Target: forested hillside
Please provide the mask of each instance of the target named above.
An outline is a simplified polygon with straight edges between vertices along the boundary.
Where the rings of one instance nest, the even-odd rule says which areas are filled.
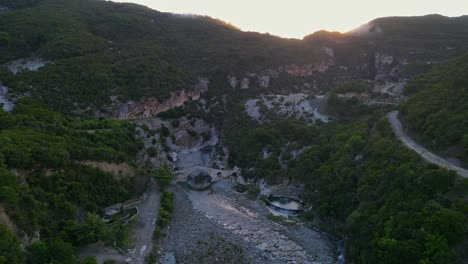
[[[436,68],[412,81],[407,87],[406,92],[411,97],[402,107],[402,114],[405,122],[405,126],[415,131],[425,145],[432,149],[450,156],[455,156],[468,165],[468,53],[449,63]]]
[[[424,163],[419,156],[398,143],[383,115],[378,113],[372,116],[363,115],[345,123],[325,125],[321,127],[309,126],[289,120],[279,120],[260,126],[241,121],[243,117],[233,117],[227,120],[226,136],[232,151],[231,156],[233,164],[239,164],[244,168],[243,175],[255,178],[262,178],[278,182],[284,181],[305,183],[304,199],[314,207],[317,219],[333,219],[331,223],[321,226],[335,226],[334,232],[340,233],[347,237],[347,256],[358,263],[455,263],[467,256],[462,252],[453,250],[468,238],[468,226],[466,220],[468,216],[468,181],[459,179],[454,173]],[[242,133],[242,137],[235,133]]]
[[[175,169],[177,156],[205,151],[203,157],[212,155],[210,166],[218,168],[218,162],[231,168],[237,167],[250,184],[287,184],[304,187],[301,196],[312,209],[300,219],[305,223],[339,236],[345,241],[346,257],[350,263],[450,264],[468,260],[468,181],[447,170],[428,164],[398,141],[385,118],[386,113],[400,108],[404,125],[425,145],[441,153],[455,156],[468,165],[468,54],[461,55],[468,47],[468,17],[449,18],[437,15],[418,17],[394,17],[377,19],[350,33],[319,31],[300,40],[242,31],[225,22],[207,17],[179,15],[159,12],[142,6],[95,0],[0,0],[0,96],[15,106],[11,113],[0,110],[0,249],[0,263],[79,263],[75,250],[85,245],[100,240],[112,244],[123,230],[103,224],[101,217],[103,207],[135,197],[142,184],[137,177],[119,177],[85,165],[84,161],[115,163],[125,163],[134,169],[137,154],[141,154],[145,170],[165,165]],[[200,77],[210,82],[207,90],[197,101],[187,95],[187,100],[173,102],[153,116],[145,104],[133,118],[142,118],[140,129],[135,123],[106,119],[92,119],[98,111],[112,103],[119,110],[149,98],[153,98],[153,107],[181,91],[195,89]],[[316,99],[325,105],[325,121],[277,114],[282,110],[310,108],[313,118],[318,110],[310,101]],[[258,106],[258,119],[253,118],[246,109],[249,100]],[[32,70],[14,66],[29,60],[36,62]],[[279,100],[271,102],[271,109],[259,102],[268,96]],[[303,101],[284,102],[289,95],[300,95]],[[409,78],[403,97],[394,87],[403,86]],[[454,55],[459,57],[446,64]]]
[[[135,128],[134,124],[112,121],[78,120],[52,111],[30,99],[26,98],[18,101],[13,115],[0,110],[0,205],[6,212],[15,226],[12,231],[2,226],[0,230],[0,263],[23,263],[22,260],[30,259],[30,263],[72,263],[74,259],[74,247],[93,242],[99,239],[112,241],[112,235],[101,222],[100,208],[128,199],[136,195],[135,178],[124,177],[117,179],[111,175],[96,169],[80,165],[80,161],[89,160],[113,162],[132,162],[134,156],[141,146],[135,138]],[[17,236],[37,237],[33,241],[40,237],[40,242],[32,243],[28,249],[30,256],[24,256],[19,246],[19,240],[12,235],[13,230]]]
[[[254,33],[244,33],[223,22],[206,17],[188,17],[158,12],[141,6],[92,0],[67,1],[63,0],[40,0],[29,8],[10,10],[0,15],[0,64],[16,59],[37,56],[54,62],[36,72],[25,72],[13,77],[5,68],[1,71],[0,80],[16,93],[31,92],[57,109],[68,110],[76,103],[82,108],[90,107],[94,109],[109,102],[109,95],[120,95],[122,100],[150,97],[166,98],[170,92],[191,89],[199,76],[213,76],[212,85],[216,87],[216,77],[219,72],[222,84],[217,86],[218,90],[224,88],[226,75],[230,72],[253,72],[276,66],[295,62],[302,63],[316,59],[320,54],[312,49],[305,49],[299,40],[287,40],[276,37]]]
[[[305,183],[304,199],[315,207],[315,221],[325,221],[324,226],[334,226],[335,231],[347,237],[347,256],[358,263],[457,263],[466,258],[463,248],[468,238],[468,181],[455,174],[426,163],[415,153],[401,145],[384,117],[388,108],[363,106],[358,100],[338,98],[334,93],[358,92],[371,90],[370,84],[360,81],[354,81],[335,87],[329,99],[330,108],[345,117],[346,121],[310,126],[300,122],[274,117],[266,124],[260,124],[251,120],[245,112],[242,101],[230,106],[231,112],[224,121],[226,140],[230,150],[231,162],[244,168],[243,175],[254,178],[261,178],[276,182]],[[406,126],[418,132],[425,143],[438,151],[465,144],[468,113],[465,106],[467,101],[466,94],[467,56],[464,55],[436,68],[412,81],[406,87],[406,95],[410,97],[403,105],[401,110]],[[465,152],[458,157],[467,157]]]
[[[467,17],[453,18],[431,16],[412,18],[387,18],[370,22],[374,29],[363,35],[351,35],[320,32],[308,36],[304,40],[284,39],[266,34],[243,32],[228,24],[208,17],[184,16],[160,12],[136,5],[93,0],[52,0],[18,1],[1,0],[0,4],[11,8],[0,14],[0,64],[23,58],[38,57],[48,63],[36,72],[23,70],[15,76],[7,70],[7,65],[0,66],[0,81],[10,88],[12,93],[18,95],[30,93],[56,109],[67,111],[87,109],[91,112],[110,102],[109,96],[118,96],[122,101],[139,99],[143,97],[156,97],[161,100],[167,98],[171,92],[193,88],[199,77],[207,77],[210,81],[210,94],[222,94],[228,89],[227,76],[233,74],[259,73],[266,70],[288,65],[307,65],[328,60],[330,55],[324,52],[324,47],[333,49],[332,58],[336,68],[331,72],[340,73],[340,64],[348,69],[340,75],[373,78],[377,72],[373,60],[376,52],[399,55],[398,61],[409,63],[408,67],[418,68],[427,61],[442,62],[467,45],[466,30],[468,23]],[[340,76],[324,76],[317,79],[336,79]],[[397,65],[396,59],[391,66]],[[420,34],[414,32],[420,30]]]

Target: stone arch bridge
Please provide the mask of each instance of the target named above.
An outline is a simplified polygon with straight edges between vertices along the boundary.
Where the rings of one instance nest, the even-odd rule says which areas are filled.
[[[203,171],[207,172],[212,178],[212,182],[216,182],[222,179],[228,178],[228,177],[232,176],[235,172],[236,171],[228,170],[222,170],[205,167],[200,166],[196,166],[194,167],[182,170],[174,171],[174,179],[176,183],[180,182],[184,182],[187,181],[187,176],[191,174],[192,172]]]

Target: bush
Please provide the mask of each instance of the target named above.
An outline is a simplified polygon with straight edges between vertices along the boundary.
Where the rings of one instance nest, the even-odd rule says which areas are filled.
[[[176,119],[175,119],[171,121],[171,124],[173,128],[178,128],[180,124],[180,120]]]
[[[97,260],[96,257],[92,256],[88,256],[84,258],[81,263],[84,264],[97,264]]]
[[[173,177],[173,175],[171,169],[167,166],[161,166],[153,171],[153,176],[158,183],[161,189],[163,190],[172,183]]]
[[[153,239],[156,240],[164,236],[162,229],[169,225],[173,210],[174,209],[173,200],[174,195],[170,192],[164,192],[161,198],[161,206],[158,212],[158,216],[157,225],[155,230],[153,234]]]
[[[260,194],[260,190],[257,186],[252,184],[248,184],[247,187],[247,193],[248,197],[252,199],[256,199],[256,197]]]
[[[163,138],[167,138],[169,136],[170,132],[168,128],[165,126],[163,124],[160,130],[161,136]]]
[[[194,138],[198,136],[198,133],[196,131],[189,129],[186,130],[188,134],[192,137],[194,137]]]
[[[20,246],[20,242],[18,238],[4,226],[0,224],[0,263],[10,264],[19,264],[23,262],[23,253]]]
[[[154,241],[158,241],[159,239],[163,237],[163,233],[160,228],[159,226],[156,226],[154,231],[153,234],[152,238]]]
[[[157,154],[157,148],[153,146],[151,146],[147,148],[147,154],[151,157],[155,157]]]

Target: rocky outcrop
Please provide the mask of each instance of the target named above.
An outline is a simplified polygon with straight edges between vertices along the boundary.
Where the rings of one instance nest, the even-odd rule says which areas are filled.
[[[14,74],[17,74],[25,70],[34,71],[36,71],[42,67],[43,67],[48,63],[50,62],[46,61],[45,61],[40,58],[28,58],[26,59],[21,59],[10,62],[7,66],[10,71]]]
[[[240,89],[248,89],[250,86],[250,79],[247,77],[242,78],[238,79],[236,76],[232,76],[230,74],[227,78],[229,86],[234,90],[238,88],[238,85]]]
[[[134,103],[136,102],[131,101],[124,104],[119,108],[118,115],[118,119],[124,120],[127,119],[131,119],[144,118],[154,116],[162,112],[181,106],[186,102],[192,100],[197,100],[200,98],[201,92],[196,90],[192,91],[187,91],[183,90],[178,92],[172,93],[170,97],[166,100],[160,101],[156,98],[149,98],[140,102]]]
[[[6,86],[2,86],[0,81],[0,109],[1,107],[4,111],[9,112],[13,110],[14,106],[14,105],[13,101],[9,100],[8,95],[8,89]]]
[[[266,121],[260,110],[262,106],[274,113],[280,116],[296,119],[300,119],[310,123],[315,123],[317,119],[323,122],[328,122],[329,120],[328,116],[324,113],[323,109],[318,108],[325,108],[322,105],[328,100],[324,97],[312,99],[306,94],[302,93],[296,93],[298,94],[280,95],[272,95],[264,96],[254,99],[247,100],[245,104],[245,109],[248,115],[253,119],[259,122]]]
[[[382,53],[376,53],[375,56],[375,66],[387,65],[391,65],[395,60],[393,56],[391,55],[386,54]]]
[[[317,63],[302,65],[297,65],[293,64],[279,67],[276,69],[267,69],[259,73],[249,73],[242,77],[238,77],[230,75],[227,76],[227,82],[229,86],[233,89],[237,89],[238,87],[241,89],[247,89],[251,87],[252,82],[255,86],[261,88],[269,88],[272,80],[273,79],[278,77],[280,73],[286,73],[290,75],[301,77],[308,76],[312,75],[314,72],[318,72],[322,73],[328,70],[332,66],[336,64],[333,59],[334,55],[334,49],[327,47],[322,47],[323,51],[329,56],[329,59]]]
[[[397,77],[398,73],[398,68],[401,67],[402,62],[401,64],[397,59],[397,58],[392,55],[384,53],[376,52],[378,53],[375,53],[374,63],[375,71],[375,80],[388,80]]]
[[[229,74],[228,78],[228,82],[230,86],[232,89],[236,89],[238,82],[237,78],[234,76],[230,76]]]
[[[6,227],[11,231],[15,232],[17,231],[17,227],[15,225],[11,220],[9,216],[6,213],[3,204],[0,204],[0,224],[5,226]]]
[[[263,76],[258,76],[258,83],[261,89],[262,88],[268,88],[270,83],[270,76],[266,75],[261,75]]]
[[[145,118],[157,115],[159,113],[164,112],[183,105],[187,101],[200,99],[202,93],[207,92],[209,83],[208,79],[200,78],[198,83],[193,90],[184,90],[171,93],[168,99],[160,100],[157,98],[149,98],[143,99],[137,102],[133,101],[129,101],[121,104],[115,96],[111,96],[110,98],[112,102],[109,106],[103,108],[97,113],[97,117],[111,117],[123,120]]]
[[[320,49],[323,51],[330,57],[333,58],[334,56],[334,50],[332,48],[325,46],[324,46]]]
[[[243,78],[241,82],[241,84],[240,88],[243,89],[248,89],[250,85],[250,81],[249,78]]]
[[[131,177],[135,175],[136,173],[135,169],[133,168],[127,163],[126,162],[118,163],[101,162],[88,160],[89,161],[81,161],[80,164],[94,168],[98,169],[111,174],[115,179],[119,179],[123,177]]]
[[[324,61],[317,63],[312,64],[302,65],[299,66],[294,64],[285,66],[284,71],[289,74],[295,76],[302,76],[300,77],[308,76],[312,75],[315,72],[320,72],[322,73],[329,69],[329,67],[334,65],[334,61],[330,59],[331,60]]]

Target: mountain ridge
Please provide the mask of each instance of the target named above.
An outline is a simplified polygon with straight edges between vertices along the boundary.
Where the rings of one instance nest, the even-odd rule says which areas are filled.
[[[436,31],[426,30],[422,38],[408,33],[409,37],[382,34],[370,38],[320,31],[300,39],[285,39],[271,35],[252,32],[243,32],[217,20],[207,17],[186,17],[156,11],[140,5],[91,0],[68,1],[60,0],[25,1],[25,3],[35,3],[28,8],[12,9],[0,16],[0,63],[8,63],[14,60],[31,57],[40,57],[50,62],[36,72],[27,71],[14,75],[0,65],[0,81],[10,88],[10,94],[19,97],[28,91],[56,109],[69,112],[89,108],[93,111],[110,104],[109,96],[119,96],[123,102],[130,100],[139,100],[145,97],[169,98],[171,93],[193,89],[199,78],[209,78],[210,84],[209,95],[229,92],[228,76],[235,75],[250,79],[250,86],[258,87],[259,80],[245,76],[249,74],[262,75],[262,72],[290,65],[302,67],[312,64],[320,64],[332,60],[334,65],[330,67],[330,74],[340,72],[340,67],[348,68],[347,72],[340,73],[345,77],[374,79],[378,75],[393,78],[390,73],[410,64],[423,64],[429,61],[436,63],[445,61],[468,45],[466,30],[468,21],[462,20],[461,26],[453,27],[452,33],[440,36]],[[385,67],[376,68],[376,54],[385,54],[395,59]],[[80,70],[86,78],[77,78],[72,73]],[[451,26],[458,23],[455,18],[445,18]],[[45,74],[52,77],[47,84],[43,82]],[[395,27],[405,30],[406,26],[398,23]],[[427,20],[430,16],[416,18],[416,20]],[[317,75],[314,81],[320,82],[321,77]],[[327,78],[327,83],[339,81]],[[415,18],[403,18],[411,21]]]

